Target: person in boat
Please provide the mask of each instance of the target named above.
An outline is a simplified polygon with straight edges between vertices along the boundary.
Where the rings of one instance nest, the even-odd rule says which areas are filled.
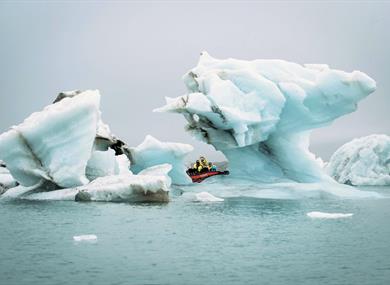
[[[201,165],[199,160],[197,160],[193,165],[193,167],[188,170],[190,175],[197,174],[195,173],[199,172],[200,168]]]
[[[209,171],[213,172],[217,171],[217,169],[216,165],[215,165],[211,162],[210,161],[208,165],[209,167]]]
[[[207,172],[211,169],[209,169],[209,164],[207,160],[204,156],[201,156],[200,159],[201,171],[198,172]]]
[[[191,174],[201,173],[205,173],[211,171],[212,163],[209,163],[205,157],[203,156],[202,156],[194,163],[192,168],[187,171]],[[215,165],[213,169],[215,169],[216,172],[216,168]]]

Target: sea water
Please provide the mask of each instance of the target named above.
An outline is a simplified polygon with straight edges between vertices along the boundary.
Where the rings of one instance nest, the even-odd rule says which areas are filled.
[[[65,201],[32,201],[17,199],[0,199],[0,284],[8,285],[37,284],[264,284],[390,284],[390,199],[357,199],[353,200],[321,198],[287,199],[226,198],[223,202],[209,203],[194,202],[175,194],[169,204],[84,203]],[[334,213],[352,213],[352,216],[329,219],[314,218],[306,215],[311,212]],[[87,239],[75,241],[74,236],[95,236],[92,243]],[[378,192],[390,193],[390,188],[375,188]]]

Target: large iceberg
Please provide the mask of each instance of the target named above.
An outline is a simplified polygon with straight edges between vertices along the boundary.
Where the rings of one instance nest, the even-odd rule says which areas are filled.
[[[85,177],[85,170],[93,148],[99,114],[100,95],[94,91],[87,91],[73,98],[66,98],[57,103],[47,106],[43,111],[34,113],[27,118],[22,124],[13,127],[7,132],[0,135],[0,157],[5,163],[16,180],[23,186],[31,186],[36,185],[43,181],[52,183],[56,187],[65,188],[83,185],[90,181]]]
[[[390,137],[386,135],[371,135],[369,136],[356,139],[341,146],[332,156],[325,168],[328,173],[338,182],[353,185],[390,185]]]
[[[248,178],[267,183],[296,181],[309,183],[318,182],[335,182],[332,178],[324,172],[321,160],[308,150],[310,130],[330,124],[336,118],[356,110],[358,102],[376,89],[375,81],[360,71],[347,72],[331,69],[326,65],[312,64],[302,65],[281,60],[260,60],[248,61],[232,59],[218,60],[203,52],[197,66],[184,75],[184,81],[188,91],[185,95],[175,98],[166,98],[167,104],[155,111],[182,113],[188,122],[187,129],[196,137],[222,151],[228,160],[231,176]]]
[[[163,143],[149,136],[145,139],[144,143],[135,148],[131,148],[112,134],[109,127],[101,119],[99,91],[95,90],[82,91],[73,91],[60,93],[52,104],[46,107],[41,111],[32,114],[21,124],[0,135],[0,159],[4,160],[10,173],[3,171],[0,176],[1,192],[15,186],[17,181],[22,185],[6,193],[6,197],[29,197],[73,199],[78,192],[86,194],[90,200],[101,201],[167,201],[168,191],[172,180],[178,183],[185,183],[187,177],[185,172],[183,160],[185,155],[192,150],[192,146],[173,143]],[[134,175],[130,169],[130,158],[134,163],[134,168],[139,175]],[[172,179],[168,176],[169,171]]]
[[[131,166],[131,170],[136,173],[138,173],[146,168],[164,163],[172,164],[173,168],[169,174],[174,184],[188,184],[192,182],[188,175],[186,173],[185,161],[184,160],[189,153],[193,151],[193,147],[187,144],[167,142],[161,142],[150,135],[148,135],[142,143],[136,147],[130,148]]]

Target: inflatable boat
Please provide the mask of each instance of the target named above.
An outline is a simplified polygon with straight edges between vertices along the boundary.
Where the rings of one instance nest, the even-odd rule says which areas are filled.
[[[229,171],[210,171],[202,173],[188,173],[188,170],[187,173],[191,178],[193,183],[199,183],[208,178],[213,176],[220,175],[229,175]]]

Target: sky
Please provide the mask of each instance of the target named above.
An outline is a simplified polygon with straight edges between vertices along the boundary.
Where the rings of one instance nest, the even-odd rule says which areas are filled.
[[[153,109],[164,105],[164,96],[173,97],[182,95],[186,92],[182,79],[183,74],[196,65],[201,51],[206,51],[215,58],[262,59],[282,59],[299,63],[326,63],[332,68],[348,71],[361,70],[376,80],[378,90],[360,103],[358,111],[338,119],[330,126],[313,131],[311,142],[311,151],[327,160],[338,147],[354,138],[376,133],[390,134],[390,32],[390,2],[335,1],[331,2],[287,1],[260,2],[250,1],[193,1],[92,2],[52,2],[38,1],[14,2],[1,1],[0,6],[0,132],[6,131],[9,127],[20,123],[30,114],[51,103],[59,92],[67,90],[99,89],[102,95],[101,106],[103,120],[109,124],[114,134],[132,146],[137,146],[148,133],[163,141],[191,143],[196,148],[191,157],[206,155],[211,159],[218,160],[224,158],[210,146],[197,141],[184,131],[185,119],[179,114],[152,113]]]

